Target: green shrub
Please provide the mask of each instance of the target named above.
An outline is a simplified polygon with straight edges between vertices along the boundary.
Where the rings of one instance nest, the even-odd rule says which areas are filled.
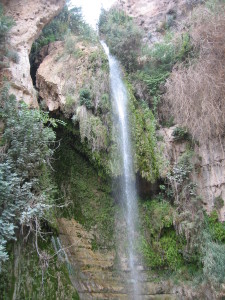
[[[190,139],[190,135],[187,129],[186,128],[177,126],[174,130],[172,134],[172,137],[173,135],[175,141],[180,141],[178,142],[185,141],[189,141]]]
[[[14,20],[4,14],[4,12],[2,4],[0,4],[0,69],[8,68],[9,67],[9,63],[7,59],[5,62],[4,57],[8,57],[8,59],[14,61],[12,62],[18,63],[19,59],[18,55],[15,51],[7,49],[6,41],[7,39],[7,34],[14,24]]]
[[[161,157],[159,152],[157,148],[156,131],[156,122],[153,114],[146,103],[143,101],[138,102],[134,96],[132,87],[128,81],[127,83],[127,89],[129,94],[130,100],[129,106],[131,117],[130,115],[131,126],[132,126],[131,130],[132,138],[134,145],[135,153],[134,151],[135,163],[136,171],[139,171],[141,176],[151,182],[155,182],[155,181],[159,176],[159,168],[161,161]]]
[[[218,242],[222,242],[225,243],[225,224],[220,222],[218,216],[217,212],[214,210],[210,215],[208,218],[209,225],[209,229],[212,235],[213,240]]]
[[[214,206],[217,210],[221,210],[219,209],[223,208],[224,204],[224,201],[222,197],[220,195],[218,198],[217,196],[214,200]]]
[[[182,251],[184,247],[184,241],[180,237],[176,235],[175,229],[173,227],[173,218],[174,210],[170,204],[165,201],[152,200],[146,202],[142,204],[141,208],[142,224],[141,226],[142,230],[142,236],[139,249],[144,257],[146,262],[149,267],[154,268],[168,268],[168,267],[172,270],[176,270],[180,268],[184,263],[184,259],[182,256]]]
[[[0,42],[3,43],[7,34],[11,28],[14,25],[14,21],[9,17],[4,14],[3,7],[1,3],[0,6]]]
[[[105,114],[110,111],[111,107],[110,98],[109,100],[109,95],[106,93],[107,94],[103,94],[101,98],[101,100],[99,106],[101,110],[102,113]]]
[[[215,242],[212,241],[210,236],[206,232],[204,235],[205,239],[205,243],[202,252],[203,272],[205,279],[207,279],[212,285],[217,287],[218,289],[218,284],[224,283],[225,281],[225,245],[223,244],[219,244]]]
[[[75,101],[73,97],[74,96],[72,96],[69,94],[67,94],[66,97],[66,104],[65,102],[66,108],[70,108],[68,109],[72,108],[75,103]]]
[[[65,41],[65,49],[67,53],[71,55],[72,54],[75,52],[75,42],[71,35],[67,35]]]
[[[138,64],[137,59],[141,51],[140,45],[142,40],[143,34],[140,28],[134,23],[132,18],[127,15],[121,10],[113,8],[107,12],[103,10],[100,17],[99,26],[100,33],[106,36],[106,41],[109,47],[112,54],[117,56],[128,71],[135,70]]]
[[[189,32],[188,34],[187,32],[183,34],[182,33],[181,40],[177,55],[177,60],[180,61],[184,61],[186,60],[193,55],[193,45],[191,43]]]
[[[17,103],[14,95],[8,95],[8,87],[4,87],[1,92],[0,99],[0,113],[5,125],[2,141],[4,144],[4,150],[0,164],[0,225],[0,264],[8,258],[6,247],[6,242],[15,239],[15,229],[21,225],[28,226],[32,231],[34,218],[36,221],[45,215],[53,203],[53,187],[48,179],[49,169],[49,163],[54,151],[51,146],[55,140],[55,134],[50,127],[45,127],[45,124],[52,121],[47,114],[43,114],[41,111],[29,109],[25,103]],[[56,125],[56,121],[53,121],[53,125]],[[45,179],[42,180],[44,175]]]
[[[92,109],[94,107],[91,97],[91,93],[89,89],[83,88],[85,89],[81,89],[80,92],[80,96],[79,101],[80,99],[80,105],[85,105],[88,109]]]

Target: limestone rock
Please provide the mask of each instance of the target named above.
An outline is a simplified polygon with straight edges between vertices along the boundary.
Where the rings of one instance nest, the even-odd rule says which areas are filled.
[[[181,20],[185,20],[189,13],[195,5],[203,1],[200,0],[140,0],[118,0],[118,5],[125,11],[135,19],[136,23],[144,29],[146,34],[146,38],[152,42],[156,41],[161,38],[161,33],[167,28],[172,26],[176,27]]]
[[[73,271],[71,273],[71,280],[78,292],[81,300],[96,299],[103,299],[128,300],[132,298],[130,294],[131,289],[126,279],[128,275],[127,271],[121,270],[115,267],[115,262],[116,258],[115,251],[99,250],[92,250],[92,241],[94,238],[92,233],[88,232],[78,223],[74,220],[69,220],[61,218],[63,219],[58,219],[59,233],[59,237],[66,252]],[[142,270],[140,288],[143,300],[147,299],[172,300],[179,299],[176,295],[176,290],[170,281],[160,282],[156,283],[149,280],[147,274]]]
[[[22,99],[28,104],[36,107],[38,106],[37,99],[30,74],[30,68],[29,55],[32,44],[41,32],[44,26],[48,24],[54,16],[58,14],[65,4],[65,0],[41,0],[37,1],[31,0],[2,0],[6,14],[12,17],[16,23],[11,30],[9,36],[9,43],[13,50],[17,52],[18,56],[18,63],[10,62],[9,70],[5,70],[5,73],[10,80],[12,87],[10,91],[16,95],[18,100]]]
[[[209,213],[213,210],[215,202],[216,197],[221,197],[224,201],[225,197],[225,158],[224,154],[225,144],[225,140],[214,139],[203,145],[195,146],[195,155],[198,159],[198,169],[192,173],[192,177],[193,181],[197,184],[198,188],[198,194],[202,197],[205,208]],[[180,143],[175,141],[172,135],[175,127],[169,128],[164,128],[159,131],[159,135],[163,137],[164,150],[165,158],[170,161],[171,165],[173,165],[178,162],[179,158],[185,151],[186,143]],[[219,211],[221,221],[225,221],[225,204]]]
[[[78,105],[79,95],[81,89],[86,88],[90,89],[94,97],[94,105],[96,109],[103,94],[109,92],[108,70],[107,69],[108,63],[100,44],[93,45],[79,41],[76,37],[71,37],[71,41],[75,46],[69,50],[64,42],[55,42],[49,45],[48,50],[43,48],[43,57],[45,57],[38,69],[36,78],[36,84],[39,91],[39,94],[47,106],[49,111],[62,110],[65,114],[74,113],[75,109]],[[46,51],[48,55],[46,56]]]

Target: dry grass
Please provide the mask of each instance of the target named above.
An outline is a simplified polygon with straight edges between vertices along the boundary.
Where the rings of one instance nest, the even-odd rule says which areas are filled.
[[[192,42],[196,51],[199,54],[197,59],[191,63],[189,67],[182,64],[176,66],[166,84],[167,90],[165,95],[164,102],[162,109],[174,116],[176,122],[187,127],[192,134],[193,138],[201,142],[205,142],[210,138],[217,136],[221,137],[224,133],[225,123],[225,12],[225,5],[221,5],[218,12],[213,12],[205,8],[198,11],[197,16],[193,21],[193,25],[191,33]]]

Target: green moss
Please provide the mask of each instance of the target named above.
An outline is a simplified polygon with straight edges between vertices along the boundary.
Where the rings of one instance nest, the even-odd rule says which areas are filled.
[[[216,211],[215,210],[209,215],[211,216],[207,217],[209,225],[210,233],[212,234],[212,238],[216,241],[225,243],[225,224],[220,222],[218,218],[218,215]]]
[[[140,172],[141,176],[151,182],[154,182],[159,176],[159,166],[161,159],[159,153],[157,149],[156,130],[156,124],[155,119],[152,112],[148,107],[144,101],[138,102],[134,96],[132,87],[127,81],[126,83],[129,95],[130,103],[131,120],[132,136],[135,151],[134,156],[135,154],[136,171]]]
[[[115,208],[111,193],[111,181],[105,176],[99,177],[97,171],[91,164],[86,157],[79,153],[77,148],[75,146],[77,142],[72,135],[67,132],[67,136],[62,133],[57,137],[61,139],[61,146],[58,150],[55,157],[56,158],[54,166],[55,172],[54,177],[60,193],[58,197],[69,206],[64,208],[61,214],[64,217],[69,218],[73,218],[79,222],[88,230],[95,226],[96,238],[96,242],[100,248],[113,245],[114,227],[114,216]]]
[[[87,158],[93,166],[100,177],[104,178],[107,177],[112,174],[110,163],[110,154],[109,156],[110,149],[96,151],[92,151],[91,147],[88,142],[86,138],[81,143],[80,130],[77,124],[73,124],[72,122],[68,121],[66,127],[61,127],[60,130],[60,138],[64,136],[64,140],[67,140],[68,143],[71,144],[72,148],[82,155]],[[107,141],[107,145],[109,143],[108,139]],[[111,144],[110,147],[112,146]]]
[[[27,300],[36,300],[43,299],[47,300],[58,299],[79,300],[79,297],[75,289],[71,284],[66,264],[58,260],[51,243],[51,239],[46,237],[45,241],[39,241],[39,251],[45,251],[51,258],[48,263],[48,267],[44,269],[40,262],[36,250],[33,245],[33,242],[31,238],[27,243],[18,242],[10,245],[10,258],[8,262],[3,265],[3,271],[0,278],[0,296],[2,300],[20,299]]]
[[[165,201],[152,200],[145,202],[140,205],[141,225],[142,236],[140,242],[139,250],[142,254],[148,267],[155,269],[161,268],[162,269],[178,270],[186,264],[182,255],[182,251],[185,245],[185,241],[181,237],[177,236],[175,230],[173,226],[173,218],[174,210],[170,204]]]

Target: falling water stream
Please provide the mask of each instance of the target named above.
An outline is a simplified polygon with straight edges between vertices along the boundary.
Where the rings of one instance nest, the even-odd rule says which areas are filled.
[[[127,90],[124,84],[119,63],[109,52],[107,45],[103,42],[101,42],[109,61],[110,73],[110,79],[112,98],[112,103],[114,118],[118,131],[117,142],[119,147],[119,151],[122,158],[121,196],[119,196],[124,208],[124,213],[126,224],[126,230],[128,242],[128,261],[130,272],[130,278],[127,279],[132,282],[133,288],[133,299],[141,299],[139,295],[138,273],[136,259],[134,242],[136,234],[136,222],[138,215],[137,198],[137,194],[135,180],[135,175],[133,167],[133,156],[128,112],[128,101]]]

